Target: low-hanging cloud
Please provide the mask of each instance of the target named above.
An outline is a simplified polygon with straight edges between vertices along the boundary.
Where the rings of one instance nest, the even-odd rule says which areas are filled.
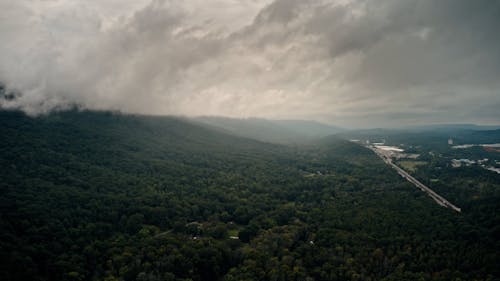
[[[376,126],[432,122],[464,122],[499,123],[500,93],[500,35],[500,2],[455,0],[318,1],[314,0],[237,1],[233,0],[148,1],[25,1],[0,2],[0,82],[20,93],[15,98],[0,100],[0,107],[21,109],[33,115],[73,105],[94,109],[110,109],[136,113],[197,115],[254,116],[277,118],[309,118],[356,126]]]

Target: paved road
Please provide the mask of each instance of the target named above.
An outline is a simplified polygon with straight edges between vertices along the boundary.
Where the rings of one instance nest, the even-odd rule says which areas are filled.
[[[459,208],[451,203],[428,187],[423,184],[405,171],[393,163],[390,157],[382,153],[376,149],[370,146],[367,146],[385,161],[384,162],[391,166],[393,168],[403,177],[423,191],[425,192],[440,205],[451,209],[458,212],[461,212],[461,208]]]

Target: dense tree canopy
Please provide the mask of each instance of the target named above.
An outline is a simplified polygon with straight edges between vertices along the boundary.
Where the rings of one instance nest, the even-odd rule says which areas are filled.
[[[294,147],[270,144],[233,136],[179,118],[134,116],[105,112],[63,112],[32,118],[17,112],[3,111],[0,117],[0,280],[341,280],[493,280],[500,277],[498,268],[500,248],[499,176],[495,175],[458,173],[451,169],[433,170],[419,169],[416,174],[424,180],[431,173],[443,180],[436,186],[439,191],[457,200],[464,211],[460,214],[439,206],[388,167],[366,148],[340,139],[327,139],[315,144]]]

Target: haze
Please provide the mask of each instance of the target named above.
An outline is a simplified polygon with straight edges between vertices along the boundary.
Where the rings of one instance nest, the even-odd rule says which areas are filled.
[[[252,1],[220,0],[158,1],[134,0],[14,1],[0,0],[0,82],[20,94],[14,99],[0,99],[0,107],[21,110],[34,115],[75,105],[85,108],[119,110],[126,112],[162,115],[215,115],[235,117],[259,117],[279,119],[312,119],[348,127],[382,127],[437,123],[459,123],[500,124],[500,35],[500,1],[432,0],[404,1],[308,1],[300,0]]]

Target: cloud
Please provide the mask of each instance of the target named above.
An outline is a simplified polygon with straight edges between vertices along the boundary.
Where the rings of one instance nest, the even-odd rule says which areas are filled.
[[[500,97],[499,93],[500,53],[500,1],[403,1],[397,0],[375,1],[300,1],[296,0],[254,1],[221,0],[161,1],[55,1],[0,2],[0,9],[6,12],[0,18],[0,81],[23,94],[14,99],[0,101],[0,107],[19,108],[33,114],[75,104],[85,108],[122,110],[128,112],[155,114],[250,116],[278,118],[309,118],[350,126],[388,126],[432,122],[462,122],[499,123]]]

